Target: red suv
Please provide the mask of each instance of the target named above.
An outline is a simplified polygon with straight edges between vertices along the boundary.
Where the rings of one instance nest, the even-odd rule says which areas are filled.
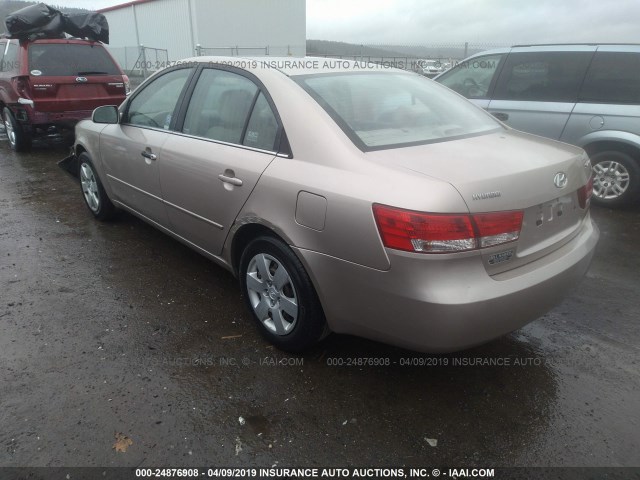
[[[120,104],[130,91],[129,80],[117,63],[101,43],[77,39],[54,39],[24,40],[0,39],[0,107],[2,118],[11,147],[18,152],[30,148],[32,139],[37,136],[67,136],[72,138],[75,124],[80,120],[91,116],[93,109],[99,106]]]

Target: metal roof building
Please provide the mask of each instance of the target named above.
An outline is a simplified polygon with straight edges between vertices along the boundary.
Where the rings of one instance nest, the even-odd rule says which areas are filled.
[[[306,52],[306,0],[137,0],[100,10],[108,19],[110,30],[110,48],[143,46],[168,50],[168,59],[173,61],[199,54],[206,55],[281,55],[304,56]]]

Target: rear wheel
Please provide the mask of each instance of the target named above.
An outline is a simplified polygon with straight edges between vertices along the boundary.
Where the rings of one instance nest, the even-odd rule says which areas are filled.
[[[9,143],[12,149],[19,152],[28,150],[31,146],[31,137],[25,133],[23,128],[17,121],[11,111],[8,107],[4,107],[2,111],[2,119],[4,124],[7,137],[8,137]]]
[[[79,163],[79,175],[82,193],[85,203],[96,219],[103,220],[107,220],[113,217],[116,209],[108,197],[105,191],[89,156],[87,153],[83,153],[78,157]]]
[[[619,151],[612,150],[597,153],[591,156],[591,161],[593,166],[594,182],[593,198],[594,202],[602,206],[615,207],[626,205],[636,199],[640,188],[640,168],[635,160],[629,154]]]
[[[242,291],[263,335],[276,346],[286,351],[299,352],[315,344],[327,334],[326,323],[321,305],[310,279],[300,261],[286,244],[274,237],[264,236],[254,240],[245,248],[240,261],[240,280]]]

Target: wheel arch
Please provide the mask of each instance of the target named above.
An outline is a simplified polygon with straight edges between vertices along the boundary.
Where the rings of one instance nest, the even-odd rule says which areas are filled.
[[[291,247],[291,242],[287,240],[272,227],[264,223],[252,222],[241,225],[235,232],[230,242],[230,256],[232,271],[242,285],[246,282],[240,276],[241,261],[245,250],[253,240],[262,237],[269,237],[283,243],[283,247],[289,247],[289,252],[299,263],[302,270],[301,274],[307,277],[306,282],[301,279],[304,283],[298,285],[309,293],[308,299],[310,303],[305,305],[310,308],[301,306],[301,311],[310,319],[316,318],[311,324],[307,323],[302,332],[303,347],[299,343],[287,345],[268,336],[269,340],[277,346],[287,351],[298,352],[303,350],[327,337],[332,331],[329,320],[326,316],[325,309],[319,294],[317,283],[312,271],[296,249]],[[300,328],[297,328],[296,335],[299,339],[295,341],[300,342]],[[319,317],[322,325],[315,323]],[[264,325],[260,331],[264,334]],[[246,295],[247,304],[250,298]],[[243,292],[245,287],[240,286]],[[311,332],[305,334],[305,331]]]
[[[636,162],[640,162],[640,147],[626,142],[614,140],[597,140],[583,146],[584,149],[590,156],[605,151],[620,151],[627,154],[633,158]]]
[[[640,163],[640,136],[627,132],[605,131],[597,131],[584,136],[580,140],[577,145],[584,149],[590,156],[604,151],[612,150],[619,151],[629,154],[635,161]]]
[[[252,240],[261,236],[271,236],[276,238],[286,244],[291,245],[288,241],[280,235],[272,228],[262,223],[253,222],[251,223],[246,223],[241,226],[234,232],[230,242],[230,256],[232,271],[235,276],[239,276],[240,260],[243,252]]]
[[[78,158],[82,153],[86,153],[89,154],[87,148],[83,147],[85,146],[81,144],[76,144],[78,145],[74,145],[74,153]]]

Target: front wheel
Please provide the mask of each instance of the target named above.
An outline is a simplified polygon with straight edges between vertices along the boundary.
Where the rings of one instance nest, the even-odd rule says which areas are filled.
[[[2,111],[2,118],[9,143],[11,147],[14,151],[20,152],[28,150],[31,146],[31,139],[29,135],[25,133],[23,128],[17,121],[11,111],[8,107],[4,107]]]
[[[626,205],[636,199],[640,188],[640,168],[635,160],[626,153],[612,150],[597,153],[591,156],[594,177],[593,196],[594,202],[602,206],[615,207]]]
[[[103,220],[108,220],[115,214],[115,208],[105,191],[89,156],[87,153],[83,153],[78,157],[79,169],[79,175],[82,193],[85,203],[96,219]]]
[[[319,341],[327,331],[325,317],[313,285],[302,264],[287,245],[274,237],[264,236],[256,239],[247,246],[241,257],[239,274],[242,291],[263,335],[280,349],[295,352],[305,350]]]

